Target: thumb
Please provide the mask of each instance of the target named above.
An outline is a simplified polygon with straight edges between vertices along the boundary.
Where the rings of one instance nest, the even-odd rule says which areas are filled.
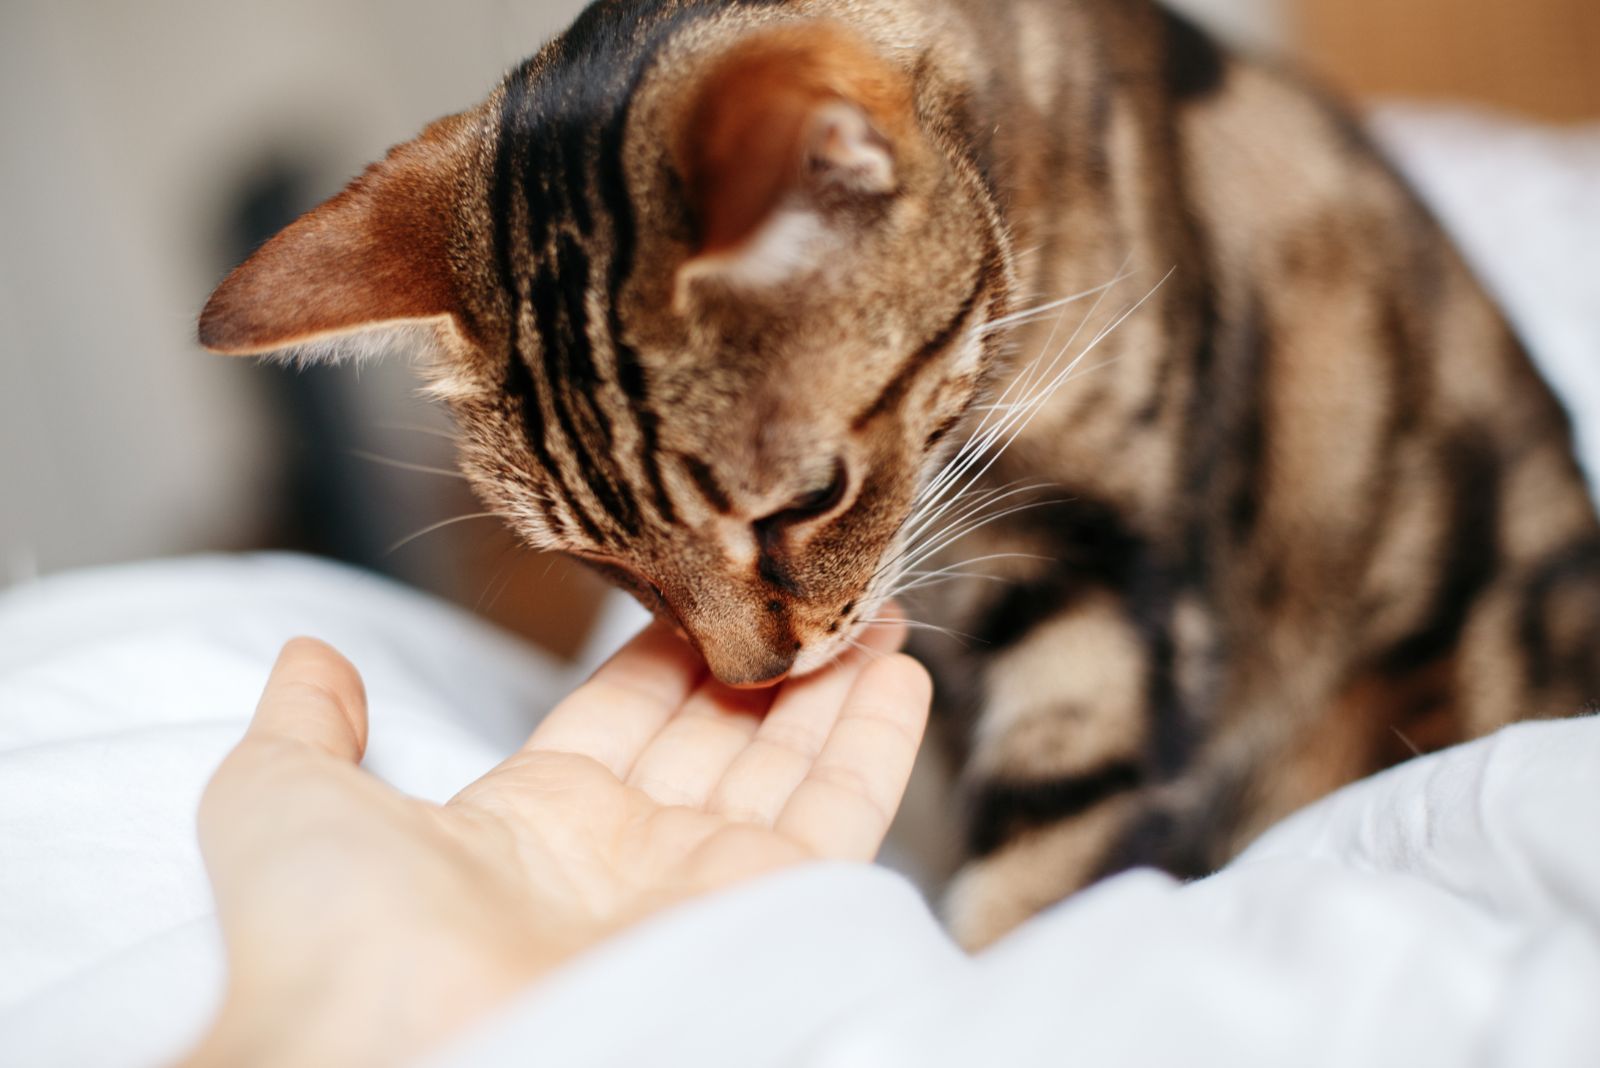
[[[362,757],[368,734],[364,685],[354,667],[332,647],[315,640],[299,637],[285,645],[271,673],[259,703],[242,740],[221,763],[201,797],[198,816],[201,845],[215,881],[228,867],[227,857],[250,846],[249,819],[268,815],[282,826],[293,826],[293,819],[284,822],[281,795],[285,782],[295,782],[302,793],[306,780],[297,777],[311,771],[324,778],[330,756],[335,766],[356,764]],[[262,804],[269,795],[280,808]]]
[[[367,708],[363,683],[354,666],[332,647],[313,638],[296,638],[287,643],[279,655],[240,748],[248,747],[254,742],[297,743],[352,764],[360,762],[367,740]]]

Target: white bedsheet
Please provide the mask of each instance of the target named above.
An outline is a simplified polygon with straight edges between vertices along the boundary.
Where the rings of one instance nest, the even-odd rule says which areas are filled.
[[[552,978],[438,1064],[662,1065],[1195,1064],[1410,1064],[1596,1065],[1600,1051],[1600,719],[1523,726],[1357,785],[1279,826],[1222,875],[1186,887],[1148,871],[1119,878],[1046,915],[974,962],[947,943],[909,883],[883,869],[824,865],[769,879],[661,917]],[[311,630],[345,648],[367,677],[373,721],[369,767],[407,790],[441,799],[496,761],[574,678],[454,610],[371,578],[305,559],[274,556],[157,563],[45,580],[0,599],[0,1066],[160,1065],[190,1042],[214,1004],[222,967],[191,823],[199,791],[215,762],[240,733],[279,642]]]
[[[663,919],[560,975],[433,1062],[433,1068],[491,1065],[813,1065],[825,1068],[958,1068],[988,1066],[1444,1066],[1592,1068],[1600,1062],[1600,857],[1593,826],[1600,809],[1600,719],[1519,726],[1477,744],[1408,765],[1350,790],[1284,824],[1223,873],[1186,886],[1153,872],[1130,872],[1051,910],[974,960],[953,950],[905,883],[882,870],[825,866],[778,877]]]
[[[194,807],[209,772],[242,732],[277,646],[297,633],[314,633],[337,644],[362,667],[373,696],[373,741],[367,765],[408,792],[442,801],[520,742],[539,713],[574,680],[530,650],[460,613],[387,582],[299,557],[265,556],[158,563],[55,577],[0,596],[0,1066],[154,1064],[182,1043],[211,1002],[219,966],[208,897],[193,834]]]

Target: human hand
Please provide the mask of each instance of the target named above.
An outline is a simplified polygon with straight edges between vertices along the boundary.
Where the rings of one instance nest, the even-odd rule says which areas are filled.
[[[734,691],[709,678],[696,653],[660,625],[647,629],[547,716],[522,749],[441,807],[402,795],[358,767],[368,736],[365,697],[356,669],[325,644],[302,638],[285,646],[244,739],[222,764],[202,798],[198,828],[229,959],[229,988],[215,1027],[188,1062],[193,1065],[378,1065],[417,1056],[570,956],[664,907],[788,865],[816,859],[871,860],[900,801],[926,718],[931,687],[920,665],[891,653],[903,637],[900,627],[876,631],[861,650],[815,675],[764,691]]]

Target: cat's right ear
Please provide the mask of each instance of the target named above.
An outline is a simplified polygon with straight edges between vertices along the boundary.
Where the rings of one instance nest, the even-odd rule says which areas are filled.
[[[725,288],[756,289],[778,284],[825,262],[850,235],[838,209],[840,205],[892,196],[900,190],[909,158],[919,145],[909,79],[846,27],[826,21],[793,23],[744,38],[703,76],[678,135],[677,154],[695,223],[698,247],[678,272],[675,303],[683,311],[695,286],[708,282]]]
[[[311,360],[338,355],[347,341],[393,328],[443,326],[460,318],[461,303],[451,264],[452,225],[462,169],[471,161],[469,117],[460,114],[431,124],[419,138],[396,147],[336,196],[291,224],[230,273],[209,299],[199,319],[199,340],[208,350],[229,355],[257,355],[290,349]]]

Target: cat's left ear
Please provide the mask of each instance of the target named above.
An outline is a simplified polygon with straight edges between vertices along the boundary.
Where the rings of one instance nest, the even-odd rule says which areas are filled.
[[[341,340],[396,327],[442,326],[459,319],[462,305],[452,267],[451,245],[460,177],[471,159],[469,116],[457,115],[431,124],[419,138],[396,147],[340,193],[278,233],[231,273],[212,294],[199,319],[199,340],[207,349],[227,355],[257,355],[291,348],[314,359],[339,353]]]
[[[676,302],[681,311],[695,286],[705,280],[736,289],[769,287],[822,264],[850,237],[848,207],[896,195],[904,181],[906,164],[918,143],[909,79],[849,30],[832,22],[793,23],[746,38],[716,62],[702,79],[679,132],[677,153],[696,227],[698,248],[678,272]]]

